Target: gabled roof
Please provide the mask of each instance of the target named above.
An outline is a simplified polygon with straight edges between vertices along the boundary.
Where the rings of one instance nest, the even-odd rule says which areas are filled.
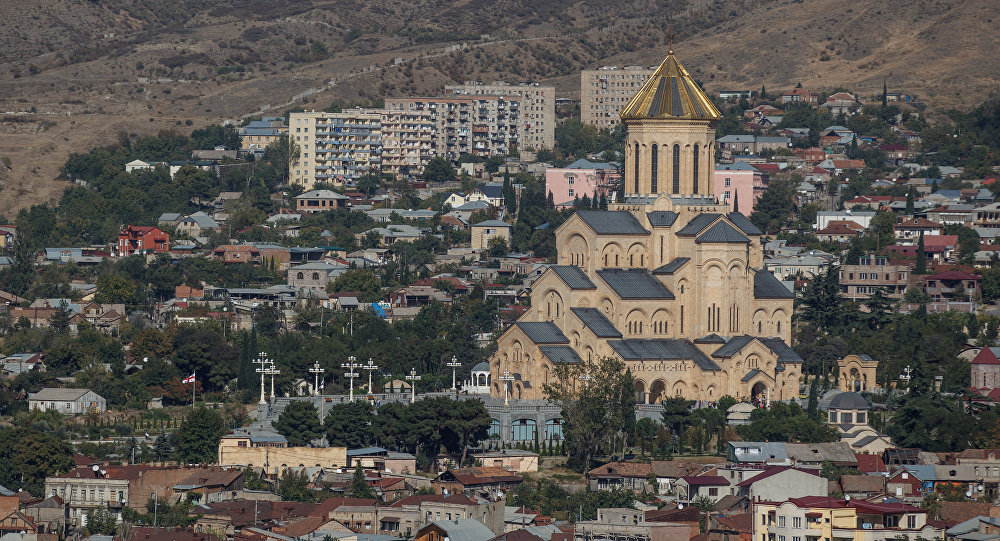
[[[569,341],[558,327],[554,323],[546,321],[547,322],[517,322],[516,324],[528,338],[537,344],[552,344],[569,343]]]
[[[486,221],[480,222],[472,225],[471,227],[514,227],[508,223],[501,220],[488,220]]]
[[[746,235],[757,236],[762,235],[762,232],[745,216],[739,212],[730,212],[727,216],[730,221]]]
[[[691,259],[687,257],[678,257],[652,271],[653,275],[661,275],[659,274],[671,275],[684,266]]]
[[[701,476],[686,476],[681,478],[690,486],[729,486],[730,484],[729,480],[724,477],[716,475],[714,476],[705,475]]]
[[[695,243],[739,243],[748,244],[752,241],[727,222],[721,221],[714,225],[705,232],[697,237]]]
[[[773,466],[756,475],[741,482],[736,486],[745,487],[773,476],[791,470],[800,472],[817,477],[820,477],[818,473],[814,470],[808,470],[784,466]]]
[[[694,343],[699,344],[709,344],[713,343],[720,344],[726,344],[726,339],[714,333],[710,334],[696,339],[695,338]]]
[[[678,217],[678,213],[670,211],[653,211],[647,213],[647,217],[652,227],[671,227]]]
[[[89,389],[67,388],[44,388],[36,393],[29,393],[29,400],[65,401],[73,401],[78,399],[87,393],[92,391]]]
[[[723,214],[715,213],[702,213],[692,219],[682,228],[677,233],[678,236],[694,236],[699,234],[718,219]]]
[[[653,74],[630,100],[621,111],[620,115],[623,120],[642,119],[683,119],[718,120],[721,115],[713,103],[697,84],[691,76],[676,59],[671,48],[667,56]]]
[[[759,299],[793,299],[795,294],[791,291],[769,271],[763,269],[761,270],[754,270],[754,298]]]
[[[568,265],[554,265],[550,267],[556,275],[565,282],[571,289],[578,290],[596,289],[596,286],[584,272],[579,267]]]
[[[598,235],[648,235],[649,233],[639,222],[632,213],[625,211],[579,210],[575,213]]]
[[[675,298],[672,292],[646,269],[604,269],[597,271],[598,276],[622,299],[667,299],[671,300]]]
[[[618,478],[625,477],[648,478],[652,471],[651,463],[612,462],[593,469],[587,472],[587,476],[593,478]]]
[[[719,366],[693,344],[687,340],[681,339],[626,339],[607,342],[617,354],[626,360],[691,360],[704,370],[720,370]]]
[[[622,334],[616,329],[611,321],[599,310],[595,308],[583,307],[575,307],[570,309],[581,321],[590,330],[599,338],[621,338]]]
[[[583,361],[576,352],[570,347],[562,344],[558,346],[539,346],[540,352],[554,364],[578,364]]]

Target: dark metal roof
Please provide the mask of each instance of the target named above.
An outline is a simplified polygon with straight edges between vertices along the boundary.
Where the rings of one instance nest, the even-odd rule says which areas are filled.
[[[646,213],[652,227],[671,227],[678,217],[678,213],[670,211],[654,211]]]
[[[569,341],[555,324],[551,322],[517,322],[516,324],[530,340],[537,344],[546,344],[569,343]]]
[[[828,409],[841,410],[868,410],[870,407],[866,399],[858,393],[854,392],[844,392],[835,396],[829,403]]]
[[[651,271],[656,275],[663,274],[671,275],[684,266],[691,259],[688,257],[678,257],[673,260]]]
[[[770,271],[763,270],[754,270],[754,298],[759,299],[790,299],[794,298],[794,293],[778,280]]]
[[[726,340],[722,337],[714,333],[695,339],[693,343],[700,344],[725,344]]]
[[[574,350],[568,346],[540,346],[539,348],[542,354],[546,356],[553,364],[577,364],[582,362],[582,360]]]
[[[745,234],[756,236],[762,235],[762,232],[745,216],[741,213],[737,212],[730,212],[727,216],[730,221]]]
[[[646,269],[606,269],[597,271],[598,276],[623,299],[675,299],[673,293]]]
[[[726,358],[731,357],[741,351],[741,350],[755,338],[747,335],[741,335],[732,338],[714,352],[712,354],[713,357]]]
[[[720,370],[719,366],[688,340],[678,339],[627,339],[616,341],[607,342],[624,360],[691,360],[704,370]]]
[[[758,369],[754,369],[750,371],[747,374],[741,378],[741,381],[745,383],[749,381],[758,374],[762,373],[762,371]]]
[[[752,241],[744,235],[738,230],[727,222],[721,220],[695,239],[697,243],[741,243],[748,244]]]
[[[574,307],[570,309],[583,323],[588,328],[599,338],[621,338],[622,334],[616,329],[611,321],[599,310],[595,308]]]
[[[677,233],[678,236],[694,236],[699,234],[718,219],[723,214],[715,213],[703,213],[693,218],[682,228]]]
[[[575,213],[598,235],[648,235],[649,233],[630,212],[624,211],[579,210]]]
[[[780,338],[774,337],[767,338],[758,338],[763,343],[773,352],[778,356],[777,362],[780,364],[787,363],[803,363],[804,361],[797,353]]]
[[[596,289],[596,286],[580,268],[575,266],[561,265],[555,265],[550,268],[572,289]]]

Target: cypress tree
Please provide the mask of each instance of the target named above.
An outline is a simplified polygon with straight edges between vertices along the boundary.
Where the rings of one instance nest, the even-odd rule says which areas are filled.
[[[739,213],[738,195],[738,191],[737,191],[735,192],[734,193],[734,205],[733,212]]]
[[[766,89],[764,85],[763,84],[760,93],[760,98],[762,99],[766,99],[767,95],[766,93]]]
[[[554,209],[554,199],[553,192],[549,191],[546,202],[546,209],[550,210]]]
[[[926,274],[927,270],[926,265],[926,257],[923,232],[921,232],[918,243],[916,264],[914,274]]]
[[[915,213],[914,200],[914,187],[911,185],[907,195],[905,213],[907,215],[912,215]]]
[[[885,80],[883,82],[882,107],[884,108],[888,107],[887,106],[887,84]]]

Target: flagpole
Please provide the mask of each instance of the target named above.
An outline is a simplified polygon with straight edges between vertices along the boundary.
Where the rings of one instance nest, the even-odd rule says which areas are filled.
[[[196,371],[193,371],[192,376],[194,376],[192,383],[192,409],[196,408],[195,407],[195,403],[196,381]]]

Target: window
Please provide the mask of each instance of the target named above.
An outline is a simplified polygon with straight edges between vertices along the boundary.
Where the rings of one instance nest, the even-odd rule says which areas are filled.
[[[637,195],[639,192],[639,165],[640,161],[639,154],[639,144],[635,142],[634,159],[634,191]]]
[[[856,423],[858,424],[862,424],[866,423],[866,413],[862,412],[858,412],[856,415]]]
[[[853,413],[851,412],[841,412],[840,417],[840,422],[843,423],[853,423]]]
[[[836,423],[837,419],[837,416],[836,412],[832,411],[830,412],[829,413],[829,422],[834,423]]]
[[[699,145],[695,144],[693,151],[693,193],[697,194],[699,190]]]
[[[786,524],[786,518],[784,515],[780,515],[779,517],[778,515],[778,527],[784,528]]]
[[[725,178],[724,182],[724,186],[726,187],[730,187],[731,185],[731,178]]]
[[[657,193],[658,171],[658,146],[654,143],[651,150],[651,173],[650,177],[651,181],[651,187],[650,189],[651,193]]]
[[[573,197],[575,196],[575,192],[572,188],[568,190],[568,193],[569,197]]]
[[[718,496],[718,488],[712,487],[710,488],[709,489],[709,496]]]
[[[793,527],[796,528],[801,528],[802,526],[802,517],[793,517]],[[793,541],[800,541],[800,538],[796,537],[793,537]]]
[[[574,177],[570,176],[568,178],[568,184],[573,185],[575,180]]]
[[[680,146],[676,143],[673,147],[672,168],[673,192],[674,194],[680,193],[679,179],[680,180],[679,174],[680,172]]]
[[[907,515],[907,529],[916,529],[917,527],[916,516],[914,515]]]

